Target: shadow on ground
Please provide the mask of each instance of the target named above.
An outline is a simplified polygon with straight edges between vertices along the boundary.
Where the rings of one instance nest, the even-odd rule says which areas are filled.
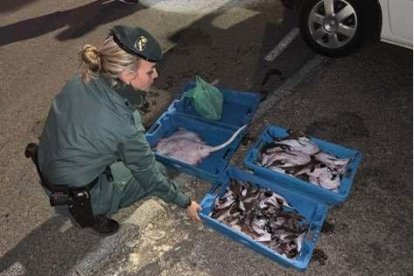
[[[33,2],[38,1],[36,0],[4,0],[0,2],[0,13],[4,12],[13,11],[17,10]]]
[[[209,82],[214,82],[218,87],[229,88],[233,90],[246,91],[261,93],[264,98],[278,87],[295,72],[300,69],[302,64],[314,56],[314,53],[309,50],[303,51],[301,47],[290,47],[278,58],[278,62],[268,62],[263,59],[297,23],[296,12],[282,8],[280,2],[266,4],[264,7],[249,7],[249,11],[255,14],[241,21],[226,27],[218,26],[217,22],[222,22],[226,20],[233,21],[232,15],[226,15],[227,10],[231,14],[232,8],[224,6],[219,9],[220,13],[211,13],[188,26],[171,34],[168,39],[176,45],[165,54],[162,64],[158,65],[160,74],[155,84],[160,90],[170,92],[160,96],[166,99],[148,100],[151,110],[159,109],[148,121],[148,126],[165,111],[173,98],[178,97],[187,83],[194,80],[197,75]],[[299,61],[304,60],[304,62],[292,62],[291,58],[292,54]],[[299,44],[304,43],[300,38],[293,42]]]
[[[220,21],[221,14],[210,14],[173,34],[168,38],[177,45],[169,51],[165,61],[163,71],[168,72],[174,72],[174,75],[160,76],[160,82],[165,81],[166,85],[162,88],[167,89],[177,83],[177,79],[194,80],[196,73],[210,82],[217,80],[219,86],[226,86],[235,89],[259,92],[266,84],[272,82],[271,77],[275,79],[272,84],[273,88],[278,85],[295,70],[279,71],[270,63],[263,60],[264,56],[289,32],[296,21],[296,13],[278,6],[273,3],[269,10],[283,9],[283,14],[275,20],[273,13],[262,10],[255,10],[257,14],[245,20],[226,28],[217,27],[216,21]],[[247,63],[251,71],[242,74],[239,70],[245,70]],[[173,66],[182,70],[171,70]]]
[[[34,230],[28,235],[15,247],[4,255],[0,260],[0,275],[65,275],[71,268],[97,245],[102,237],[98,236],[87,230],[73,227],[70,223],[66,225],[67,218],[60,216],[54,216],[39,227]]]
[[[55,38],[61,41],[72,39],[79,37],[95,29],[97,26],[111,22],[132,14],[145,7],[138,5],[132,6],[124,4],[118,1],[106,2],[99,0],[76,8],[64,11],[59,11],[34,18],[22,21],[5,26],[0,27],[0,46],[40,36],[59,29],[64,28]],[[0,5],[0,10],[3,8]],[[20,3],[23,1],[16,1]]]
[[[256,15],[244,21],[225,29],[216,28],[212,23],[217,15],[208,15],[190,26],[174,34],[170,38],[176,45],[166,56],[157,85],[163,89],[173,90],[199,74],[208,81],[219,80],[219,86],[226,87],[237,90],[261,91],[264,86],[274,90],[285,79],[295,72],[299,68],[284,65],[292,63],[288,58],[292,53],[287,52],[277,64],[263,64],[263,58],[291,28],[291,15],[287,10],[282,16],[280,23],[269,23],[260,12]],[[8,252],[0,261],[0,272],[8,269],[16,263],[20,263],[22,268],[30,275],[61,275],[67,272],[99,243],[100,238],[86,231],[72,227],[64,231],[60,231],[65,222],[65,218],[56,216],[46,222],[27,236],[14,248]],[[0,46],[35,37],[66,27],[68,27],[55,37],[59,40],[64,40],[80,37],[100,25],[134,13],[140,6],[133,8],[117,2],[104,3],[100,0],[89,4],[66,11],[53,13],[6,26],[0,28]],[[155,263],[143,269],[142,273],[147,270],[159,272]],[[237,254],[232,251],[238,257],[244,255],[245,249],[239,245]],[[309,52],[302,52],[297,54],[304,59],[309,59]],[[178,253],[171,252],[171,259],[179,259]],[[229,259],[221,254],[221,258],[225,263]],[[200,267],[205,267],[209,264],[201,262]],[[256,36],[264,31],[264,38]],[[217,233],[211,233],[208,237],[215,237]],[[300,66],[303,62],[295,62],[296,66]],[[191,246],[182,243],[182,247]],[[211,255],[217,255],[213,249]],[[246,73],[246,67],[251,69]],[[274,267],[271,263],[269,270]]]

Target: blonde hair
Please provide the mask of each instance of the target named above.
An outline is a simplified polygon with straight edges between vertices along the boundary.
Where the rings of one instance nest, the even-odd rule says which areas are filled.
[[[84,82],[87,82],[98,77],[101,72],[106,73],[112,80],[114,85],[119,75],[122,71],[134,72],[138,67],[140,58],[128,53],[118,46],[118,44],[114,41],[112,36],[109,36],[99,49],[92,45],[88,44],[84,45],[82,50],[79,53],[81,61],[80,68],[81,77]]]

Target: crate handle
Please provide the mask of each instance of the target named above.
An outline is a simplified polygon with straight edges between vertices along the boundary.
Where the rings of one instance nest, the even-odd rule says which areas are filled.
[[[312,243],[316,243],[319,234],[321,230],[321,227],[319,225],[313,224],[309,227],[309,229],[306,235],[306,240]]]
[[[152,134],[159,128],[161,124],[158,122],[155,123],[155,124],[151,126],[149,130],[148,129],[147,134]]]

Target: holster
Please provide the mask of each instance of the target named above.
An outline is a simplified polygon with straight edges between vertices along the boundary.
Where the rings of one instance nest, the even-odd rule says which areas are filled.
[[[34,143],[30,143],[26,148],[25,153],[26,158],[31,158],[35,165],[43,187],[50,191],[49,200],[51,206],[61,206],[67,205],[70,213],[78,224],[82,227],[90,227],[94,225],[95,221],[90,200],[90,191],[97,182],[98,182],[99,176],[95,178],[92,182],[85,186],[81,187],[70,187],[63,185],[55,185],[48,182],[44,177],[39,167],[37,160],[37,150],[38,146]]]
[[[88,190],[84,189],[80,189],[79,191],[70,191],[70,203],[68,207],[70,212],[74,219],[78,222],[81,227],[88,227],[92,226],[95,222],[90,200],[90,195]]]

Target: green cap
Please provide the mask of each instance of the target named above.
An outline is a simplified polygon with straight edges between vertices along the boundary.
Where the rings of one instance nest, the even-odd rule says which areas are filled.
[[[111,29],[110,34],[113,35],[114,40],[118,45],[120,47],[127,52],[149,61],[153,62],[157,62],[162,60],[162,51],[160,45],[150,33],[143,29],[138,27],[135,28],[127,26],[118,25]]]

